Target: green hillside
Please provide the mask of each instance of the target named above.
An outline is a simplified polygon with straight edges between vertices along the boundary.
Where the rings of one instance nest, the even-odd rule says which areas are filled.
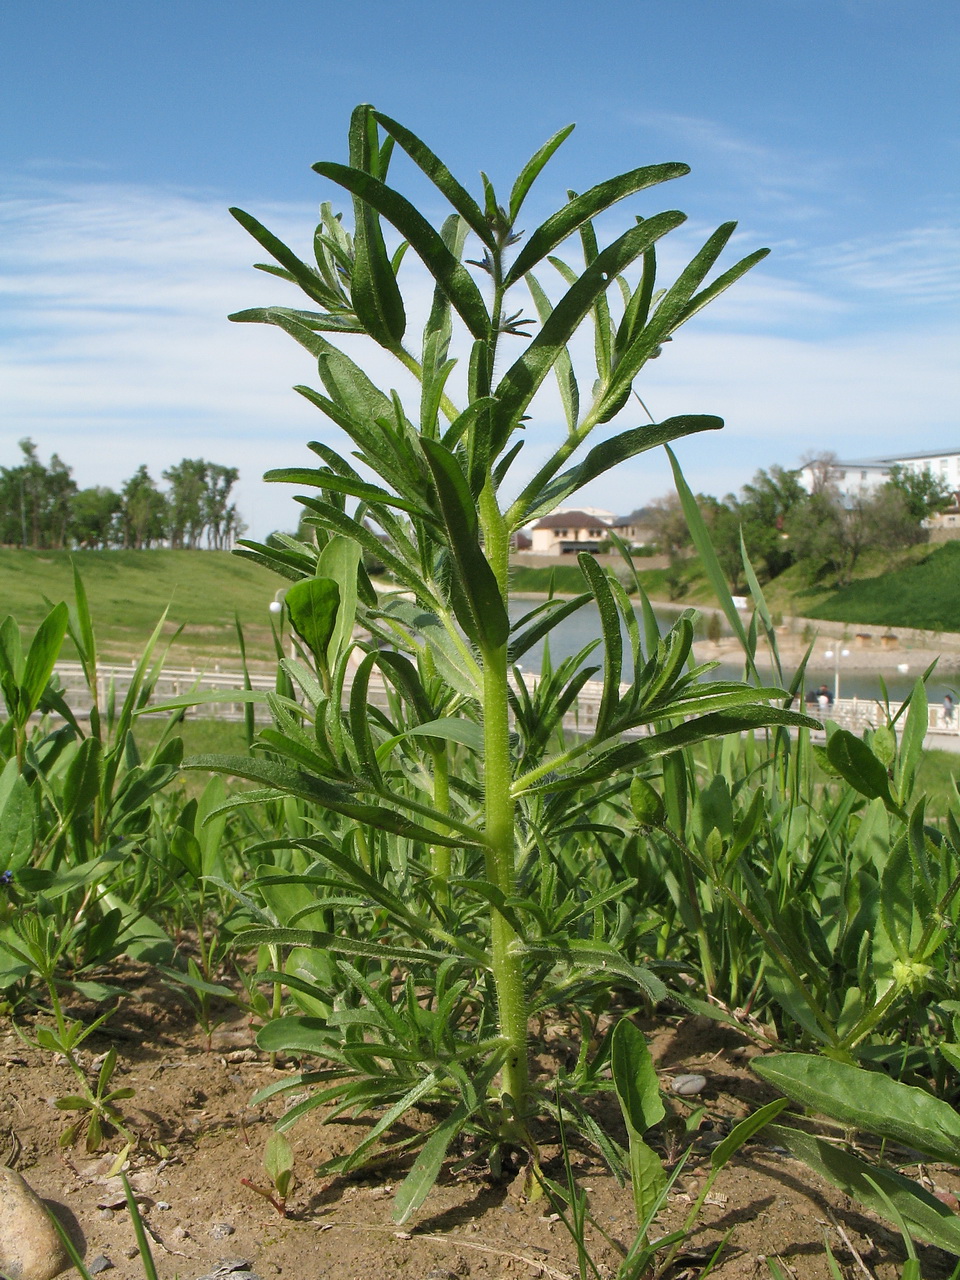
[[[847,587],[833,593],[809,610],[809,616],[836,621],[917,628],[926,630],[960,632],[960,542],[947,542],[917,562],[873,577],[859,579]]]
[[[0,617],[11,613],[25,629],[35,629],[51,603],[73,598],[72,564],[79,566],[104,658],[127,659],[137,655],[165,608],[170,607],[167,631],[171,635],[181,623],[184,629],[171,651],[171,661],[190,659],[195,662],[239,661],[233,617],[239,615],[252,658],[268,659],[273,652],[267,606],[286,581],[262,568],[227,552],[175,550],[62,552],[0,549]]]

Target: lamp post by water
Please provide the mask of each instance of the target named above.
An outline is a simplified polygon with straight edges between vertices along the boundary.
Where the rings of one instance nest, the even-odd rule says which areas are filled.
[[[841,658],[849,656],[850,651],[846,648],[841,648],[838,646],[836,650],[831,649],[825,650],[824,657],[829,660],[832,659],[834,663],[834,702],[838,704],[840,696],[840,679],[839,674]]]

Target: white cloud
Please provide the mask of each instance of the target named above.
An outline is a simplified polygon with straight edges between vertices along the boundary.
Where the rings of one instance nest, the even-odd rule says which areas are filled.
[[[259,482],[264,469],[307,461],[306,440],[336,436],[320,414],[290,390],[291,384],[317,382],[310,358],[283,333],[263,326],[227,324],[230,311],[297,298],[283,282],[250,270],[264,255],[216,199],[191,192],[79,183],[23,186],[0,205],[0,414],[4,437],[0,465],[16,460],[15,439],[30,434],[45,457],[55,449],[73,467],[79,484],[119,484],[145,461],[155,476],[184,456],[204,456],[242,469],[238,501],[256,537],[296,519],[285,488]],[[753,272],[681,332],[659,361],[649,365],[637,387],[658,419],[680,412],[719,412],[729,423],[724,433],[679,444],[693,487],[716,493],[738,488],[758,466],[793,462],[808,448],[832,448],[855,455],[898,449],[905,434],[924,447],[955,446],[955,338],[944,325],[920,327],[892,309],[882,332],[865,335],[851,330],[877,275],[893,287],[934,294],[927,275],[949,240],[922,231],[904,236],[898,251],[866,243],[822,251],[817,272],[789,253]],[[629,465],[583,500],[626,511],[669,487],[669,472],[660,453]],[[250,210],[294,247],[306,252],[312,236],[313,210],[280,205]],[[562,416],[550,385],[543,391],[521,471],[530,476]],[[425,275],[409,254],[403,269],[413,297],[409,331],[417,334],[430,293]],[[713,228],[690,226],[662,256],[667,281]],[[366,344],[365,366],[383,386],[401,386],[405,374],[384,354]],[[754,248],[749,235],[737,235],[740,253]],[[591,339],[585,332],[580,350],[588,356]],[[844,289],[827,287],[839,275]]]

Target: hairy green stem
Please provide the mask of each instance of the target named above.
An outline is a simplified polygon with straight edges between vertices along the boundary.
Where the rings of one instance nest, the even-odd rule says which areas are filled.
[[[508,899],[516,890],[515,825],[515,802],[511,794],[512,766],[509,744],[509,716],[507,646],[503,644],[483,652],[483,720],[485,771],[484,782],[484,826],[487,879]],[[513,1116],[522,1126],[529,1086],[527,1051],[528,1018],[518,935],[501,912],[493,909],[491,925],[491,950],[493,975],[497,993],[500,1028],[508,1047],[502,1074],[502,1091],[511,1099]],[[484,533],[486,552],[506,602],[509,543],[504,523],[489,481],[480,499],[480,515]]]

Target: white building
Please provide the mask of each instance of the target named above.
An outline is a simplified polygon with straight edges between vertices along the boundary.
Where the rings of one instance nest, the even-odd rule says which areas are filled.
[[[926,471],[945,482],[952,492],[960,491],[960,450],[946,451],[904,453],[897,456],[848,461],[838,459],[831,463],[828,473],[824,477],[824,463],[820,461],[807,462],[799,470],[799,481],[810,493],[825,479],[843,492],[871,491],[879,487],[888,480],[892,467],[899,466],[917,472]]]

